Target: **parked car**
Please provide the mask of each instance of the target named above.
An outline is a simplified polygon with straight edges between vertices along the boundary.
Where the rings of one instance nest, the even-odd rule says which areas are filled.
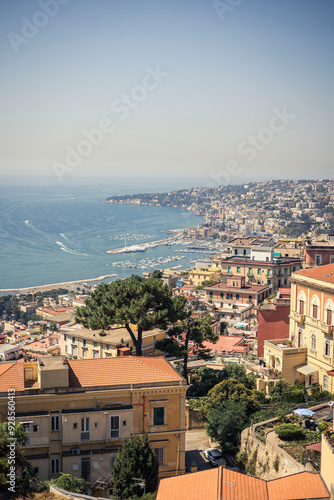
[[[211,466],[225,466],[226,462],[220,450],[216,448],[209,448],[204,451],[204,455],[206,459],[210,462]]]

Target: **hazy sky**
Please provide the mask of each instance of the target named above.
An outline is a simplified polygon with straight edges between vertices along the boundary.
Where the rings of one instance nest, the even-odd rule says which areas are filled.
[[[333,74],[334,0],[224,0],[215,2],[202,0],[14,0],[1,2],[0,10],[2,75],[0,119],[1,137],[0,174],[49,176],[56,182],[72,181],[81,176],[124,175],[166,175],[205,179],[210,183],[238,183],[241,179],[288,178],[333,178]]]

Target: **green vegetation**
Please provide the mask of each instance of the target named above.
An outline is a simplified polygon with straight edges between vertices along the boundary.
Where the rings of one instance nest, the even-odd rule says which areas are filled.
[[[15,489],[10,491],[17,493],[24,493],[30,489],[30,483],[36,480],[36,476],[31,465],[24,456],[23,451],[20,445],[25,444],[28,439],[28,434],[21,424],[15,423],[15,427],[13,428],[11,423],[7,422],[0,424],[0,498],[2,493],[8,493],[8,487],[13,487],[10,483],[10,475],[14,472],[15,478],[14,482]]]
[[[149,444],[147,434],[142,437],[138,436],[132,436],[128,439],[124,440],[122,447],[118,451],[111,473],[112,477],[111,482],[114,491],[114,495],[118,495],[121,499],[128,499],[134,496],[142,497],[144,492],[142,488],[132,479],[135,478],[145,480],[145,489],[147,493],[152,493],[156,491],[158,480],[158,473],[159,465],[154,453]]]
[[[210,409],[207,414],[206,430],[208,435],[216,440],[223,450],[228,450],[235,451],[239,443],[242,430],[244,429],[247,418],[246,412],[244,408],[239,402],[231,400],[227,400],[218,406]]]
[[[49,481],[44,481],[39,483],[36,488],[37,492],[49,491],[50,484],[53,484],[64,490],[71,492],[82,494],[88,494],[88,483],[84,479],[73,476],[69,474],[65,474],[61,473],[61,475],[57,478],[52,479]]]
[[[99,285],[90,297],[86,300],[85,305],[76,309],[76,321],[91,329],[109,329],[116,324],[124,324],[134,344],[137,356],[142,356],[142,338],[143,332],[158,328],[167,329],[168,322],[174,323],[179,319],[184,319],[187,315],[185,309],[186,300],[183,296],[172,297],[172,289],[162,283],[161,279],[155,278],[147,279],[134,275],[126,279]],[[137,331],[132,325],[137,325]]]
[[[219,337],[213,333],[211,326],[211,321],[212,319],[210,315],[206,315],[198,318],[193,318],[191,309],[186,311],[187,318],[175,324],[172,328],[168,330],[168,338],[156,342],[156,348],[167,353],[168,355],[183,358],[183,376],[188,382],[188,373],[187,369],[188,363],[188,359],[190,350],[197,358],[204,359],[209,359],[211,356],[211,350],[205,347],[203,343],[206,340],[214,343],[218,341]]]
[[[297,424],[287,423],[283,423],[275,428],[274,432],[278,435],[280,439],[285,440],[297,440],[303,438],[304,434],[303,429]]]

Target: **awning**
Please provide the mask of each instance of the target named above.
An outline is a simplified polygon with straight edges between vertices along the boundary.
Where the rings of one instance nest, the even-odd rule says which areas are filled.
[[[334,376],[334,370],[329,370],[331,371],[327,371],[327,374],[331,376]]]
[[[321,452],[321,442],[319,442],[317,443],[305,446],[305,448],[314,450],[320,452]]]
[[[297,371],[302,374],[306,376],[310,375],[320,370],[318,369],[320,368],[314,367],[315,366],[304,364],[306,365],[301,365],[300,367],[296,368]]]

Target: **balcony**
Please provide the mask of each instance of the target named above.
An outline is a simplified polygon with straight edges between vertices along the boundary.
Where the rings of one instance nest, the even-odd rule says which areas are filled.
[[[332,335],[333,333],[333,326],[331,325],[329,325],[323,322],[319,322],[319,325],[322,332],[328,335]]]
[[[288,354],[296,354],[304,352],[306,352],[307,348],[305,347],[296,347],[292,345],[291,346],[291,341],[288,340],[290,339],[278,339],[274,340],[265,340],[264,343],[265,348],[270,348],[274,351],[276,351],[279,353],[283,353],[283,355]]]
[[[305,323],[305,314],[300,314],[296,312],[291,311],[290,316],[290,317],[301,325],[304,325]]]

